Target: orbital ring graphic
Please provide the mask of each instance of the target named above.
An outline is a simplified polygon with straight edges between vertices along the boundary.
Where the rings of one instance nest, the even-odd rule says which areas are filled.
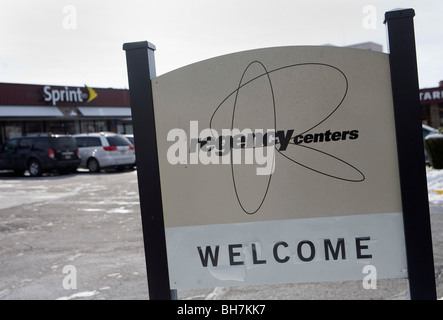
[[[238,112],[238,97],[240,92],[256,81],[264,81],[269,85],[271,112],[273,116],[272,123],[273,128],[266,129],[272,129],[277,132],[278,107],[275,94],[275,88],[270,75],[273,74],[304,66],[311,67],[315,66],[329,69],[337,73],[344,80],[344,89],[338,103],[332,105],[331,111],[324,116],[308,126],[308,129],[304,129],[294,135],[304,135],[325,122],[333,116],[333,115],[342,105],[348,93],[349,86],[347,77],[341,70],[334,66],[322,63],[305,63],[293,64],[277,68],[269,71],[262,62],[255,60],[248,64],[243,72],[236,89],[231,92],[215,109],[209,121],[209,127],[212,131],[214,124],[214,119],[218,113],[225,108],[232,107],[232,112],[230,124],[231,131],[234,127],[236,116],[236,112]],[[323,175],[330,178],[350,182],[361,182],[365,180],[365,175],[358,168],[346,161],[338,157],[324,151],[308,146],[291,142],[287,144],[288,149],[277,148],[277,145],[281,145],[281,141],[276,141],[274,147],[276,154],[280,155],[279,158],[284,159],[313,172]],[[262,195],[254,204],[252,208],[246,208],[245,201],[240,195],[240,187],[238,183],[232,159],[232,151],[231,154],[231,175],[234,191],[237,201],[244,213],[252,215],[258,212],[261,208],[267,196],[271,186],[271,182],[273,173],[270,174],[263,188]],[[352,173],[353,177],[348,177],[329,171],[327,165],[323,168],[316,168],[297,159],[297,155],[293,156],[294,150],[302,150],[314,157],[322,157],[332,164],[335,163],[343,166]],[[249,80],[246,75],[252,68],[260,68],[261,72],[253,75]],[[228,104],[229,99],[233,99],[233,105]],[[273,156],[273,162],[276,161],[277,156]],[[288,152],[290,149],[292,153]]]

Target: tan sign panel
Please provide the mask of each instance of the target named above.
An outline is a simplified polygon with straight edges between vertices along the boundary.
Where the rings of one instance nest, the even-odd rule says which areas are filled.
[[[405,261],[399,180],[388,55],[355,49],[328,47],[283,47],[247,51],[210,59],[152,79],[162,192],[172,288],[204,286],[355,279],[361,276],[361,259],[384,266],[381,277],[404,276]],[[327,251],[343,262],[334,276],[317,275],[325,267],[320,261],[327,262]],[[300,273],[294,278],[295,265],[292,261],[305,262],[298,265]],[[265,279],[270,272],[278,273],[271,279]]]

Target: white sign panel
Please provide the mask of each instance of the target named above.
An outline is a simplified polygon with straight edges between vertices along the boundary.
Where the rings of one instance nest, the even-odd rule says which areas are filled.
[[[203,61],[168,73],[152,80],[164,215],[171,287],[175,289],[222,286],[353,280],[363,279],[363,266],[370,264],[376,268],[378,278],[406,277],[406,263],[391,87],[388,58],[386,54],[346,48],[324,47],[282,47],[246,51]]]

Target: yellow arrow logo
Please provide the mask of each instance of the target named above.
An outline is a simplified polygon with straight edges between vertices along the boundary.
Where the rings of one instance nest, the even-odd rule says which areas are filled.
[[[88,97],[87,103],[91,102],[93,100],[98,96],[96,92],[91,88],[85,85],[86,89],[87,89],[89,94],[89,99]]]

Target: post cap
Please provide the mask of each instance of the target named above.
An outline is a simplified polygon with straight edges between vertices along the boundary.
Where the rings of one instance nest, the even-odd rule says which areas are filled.
[[[407,18],[411,18],[415,16],[415,12],[414,9],[410,8],[408,9],[394,9],[385,13],[385,17],[384,24],[388,21],[391,20]]]
[[[127,50],[140,49],[150,49],[154,51],[156,49],[155,45],[147,41],[141,41],[137,42],[133,42],[125,43],[123,45],[123,50]]]

